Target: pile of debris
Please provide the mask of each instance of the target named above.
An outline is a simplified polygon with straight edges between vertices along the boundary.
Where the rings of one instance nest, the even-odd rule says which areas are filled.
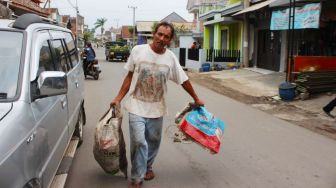
[[[325,92],[329,92],[336,91],[336,71],[318,71],[314,72],[301,72],[297,74],[297,78],[295,80],[296,86],[297,84],[296,90],[301,93],[311,94]]]

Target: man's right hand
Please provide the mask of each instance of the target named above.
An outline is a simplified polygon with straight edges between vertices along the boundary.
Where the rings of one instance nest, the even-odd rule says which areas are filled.
[[[116,99],[114,99],[110,104],[111,108],[113,106],[120,106],[120,101]]]

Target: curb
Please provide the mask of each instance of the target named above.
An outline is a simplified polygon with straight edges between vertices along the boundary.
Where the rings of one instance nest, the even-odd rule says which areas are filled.
[[[64,155],[59,167],[53,180],[50,186],[50,188],[63,188],[65,184],[68,174],[69,171],[75,154],[79,140],[77,137],[73,137],[70,142]]]

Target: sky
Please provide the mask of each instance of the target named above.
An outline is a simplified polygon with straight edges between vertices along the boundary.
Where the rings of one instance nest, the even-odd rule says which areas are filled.
[[[158,21],[164,18],[173,12],[175,12],[188,21],[192,21],[193,15],[189,13],[186,9],[187,4],[188,0],[77,0],[80,15],[84,16],[85,24],[89,26],[89,28],[93,28],[95,23],[97,19],[102,18],[108,19],[105,25],[105,29],[112,27],[119,27],[123,25],[133,25],[133,9],[128,6],[138,7],[135,10],[135,21]],[[61,15],[70,15],[75,16],[76,11],[74,7],[76,4],[76,0],[51,0],[51,8],[58,8]]]

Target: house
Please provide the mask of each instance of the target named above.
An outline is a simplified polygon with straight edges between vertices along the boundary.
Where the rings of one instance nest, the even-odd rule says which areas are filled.
[[[143,44],[150,43],[151,39],[152,39],[152,34],[153,28],[152,28],[157,21],[138,21],[136,22],[137,40],[137,44]]]
[[[133,33],[131,33],[129,28],[132,28],[132,26],[122,26],[121,29],[121,36],[120,38],[128,42],[127,43],[127,44],[131,44],[131,42],[133,38]]]
[[[173,12],[161,20],[159,21],[162,22],[166,22],[170,23],[174,22],[183,23],[187,22],[186,20],[176,13],[174,12]]]
[[[8,4],[9,5],[5,5],[16,15],[19,16],[26,13],[33,13],[44,17],[48,17],[49,16],[49,12],[41,7],[40,8],[40,4],[43,2],[39,0],[11,0],[7,2]]]
[[[187,5],[187,9],[189,13],[193,14],[192,31],[192,38],[197,42],[203,46],[203,33],[204,29],[203,24],[203,20],[201,20],[200,21],[199,16],[203,10],[203,8],[210,4],[214,4],[218,1],[216,0],[207,0],[209,1],[201,0],[188,0]]]
[[[104,37],[104,41],[112,41],[112,32],[110,30],[106,30],[108,31],[105,31],[103,37]]]
[[[210,4],[206,1],[201,2],[200,5],[201,5],[199,19],[203,21],[204,29],[204,34],[203,45],[205,49],[212,49],[235,50],[242,50],[242,34],[243,28],[241,20],[231,17],[232,14],[237,12],[243,9],[243,5],[241,0],[232,0],[226,1],[220,0],[218,1],[212,1]]]
[[[46,10],[49,14],[49,18],[56,21],[57,23],[61,23],[62,21],[61,15],[59,13],[58,8],[46,8],[43,10]]]
[[[212,62],[217,63],[222,61],[235,60],[242,62],[248,62],[248,66],[272,71],[287,72],[287,80],[293,80],[293,75],[303,71],[324,70],[336,70],[336,12],[336,1],[332,0],[318,1],[320,0],[295,0],[295,16],[289,13],[290,7],[294,6],[290,0],[252,0],[248,1],[236,0],[189,0],[187,7],[190,13],[194,13],[194,23],[197,25],[203,22],[204,31],[203,44],[204,48],[208,49],[206,61],[212,60]],[[295,17],[296,22],[289,22],[289,17]],[[238,51],[236,58],[232,58],[232,52]],[[288,24],[293,24],[294,28],[291,26],[289,30]],[[229,58],[225,57],[225,53],[229,54]]]
[[[179,15],[177,13],[173,12],[164,18],[158,21],[137,21],[136,24],[136,28],[138,40],[137,44],[151,43],[153,34],[152,33],[156,23],[163,22],[165,21],[174,25],[176,36],[175,40],[171,42],[171,47],[181,46],[180,45],[180,36],[182,36],[186,34],[191,32],[192,27],[192,23],[187,21]],[[188,47],[192,43],[188,42]],[[192,36],[187,36],[190,37]]]
[[[61,18],[61,22],[60,24],[65,27],[71,30],[71,31],[76,39],[78,34],[78,40],[79,44],[78,45],[79,47],[83,47],[84,45],[83,40],[84,42],[83,38],[85,27],[84,21],[84,17],[80,15],[77,16],[77,19],[76,17],[72,17],[69,15],[62,15]],[[78,20],[77,24],[76,21],[76,20]],[[76,31],[77,29],[77,33]]]
[[[121,28],[116,28],[112,27],[108,30],[111,32],[111,41],[116,41],[120,39],[121,37]]]
[[[274,71],[285,72],[296,72],[300,71],[295,61],[299,61],[304,56],[306,62],[310,60],[317,62],[325,62],[310,57],[315,56],[323,57],[336,55],[336,15],[334,11],[336,8],[336,2],[332,0],[323,1],[311,0],[296,0],[296,12],[295,19],[300,19],[300,23],[310,23],[308,24],[301,24],[295,23],[295,29],[288,32],[288,17],[290,4],[288,0],[274,0],[258,1],[254,0],[249,7],[233,15],[237,19],[241,19],[245,13],[248,16],[250,35],[250,44],[251,65],[255,67]],[[321,64],[302,67],[301,69],[316,67],[321,68],[325,66],[336,70],[336,60],[326,65]],[[294,55],[293,61],[288,58]]]

